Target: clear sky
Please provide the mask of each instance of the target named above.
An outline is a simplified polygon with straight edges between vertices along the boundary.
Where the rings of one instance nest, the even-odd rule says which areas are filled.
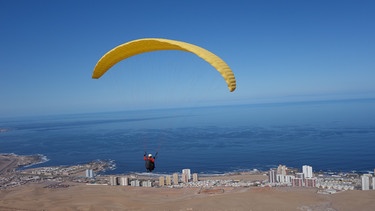
[[[282,0],[207,1],[197,0],[183,1],[143,0],[135,1],[121,0],[117,1],[73,0],[56,1],[46,0],[0,0],[0,117],[29,115],[114,111],[132,109],[231,104],[290,101],[365,98],[375,98],[375,1],[338,0],[296,1]],[[98,80],[91,79],[91,75],[97,61],[109,50],[118,45],[136,39],[149,37],[164,38],[185,41],[208,49],[226,61],[232,69],[237,79],[237,91],[230,93],[223,79],[209,64],[193,54],[177,51],[153,52],[136,56],[119,63]]]

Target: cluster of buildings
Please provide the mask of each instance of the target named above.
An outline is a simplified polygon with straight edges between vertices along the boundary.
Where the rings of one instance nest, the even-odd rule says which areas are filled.
[[[152,187],[153,185],[151,180],[146,180],[134,179],[124,176],[120,177],[114,176],[110,176],[110,185],[115,186],[119,185],[124,186],[128,186],[141,187],[139,186],[146,187]]]
[[[189,169],[183,169],[181,174],[175,173],[172,175],[159,176],[159,180],[141,179],[133,177],[123,176],[110,176],[109,183],[113,186],[119,185],[124,186],[133,186],[137,187],[142,186],[142,187],[165,186],[177,186],[181,183],[187,183],[191,181],[196,182],[198,181],[198,175],[197,173],[191,174],[191,170]]]
[[[320,189],[321,193],[334,193],[338,191],[360,189],[364,190],[375,189],[375,177],[371,174],[365,174],[361,175],[354,173],[350,174],[350,173],[335,175],[328,175],[320,174],[314,175],[313,168],[308,165],[302,165],[302,173],[299,169],[293,168],[289,168],[284,165],[280,165],[276,168],[270,169],[268,173],[268,184],[267,181],[259,183],[228,180],[210,180],[198,181],[198,173],[191,174],[190,169],[183,169],[181,173],[175,173],[172,175],[165,175],[161,176],[157,179],[142,179],[135,176],[110,176],[109,183],[114,186],[119,185],[123,186],[148,187],[164,187],[204,187],[221,186],[246,187],[262,185],[273,186],[309,187]],[[90,178],[90,171],[86,171],[86,176]]]
[[[166,186],[179,185],[181,181],[181,183],[187,183],[191,181],[196,182],[198,181],[198,175],[197,173],[191,174],[191,170],[189,169],[183,169],[182,172],[182,174],[180,175],[176,173],[173,174],[172,177],[170,175],[162,176],[159,177],[159,181],[158,185],[161,186]]]
[[[375,190],[375,169],[373,174],[364,174],[360,175],[355,173],[349,173],[336,175],[334,174],[330,175],[326,175],[322,174],[314,175],[312,167],[307,165],[302,165],[302,173],[295,169],[290,169],[283,165],[279,165],[278,167],[269,170],[269,184],[272,186],[281,186],[304,187],[315,187],[330,192],[359,189],[364,190]]]
[[[340,174],[316,172],[315,175],[312,167],[308,165],[303,165],[302,170],[294,168],[289,168],[284,165],[280,165],[276,168],[269,169],[268,173],[262,172],[263,179],[254,182],[250,180],[236,179],[225,180],[221,179],[210,179],[204,178],[200,181],[196,173],[192,174],[190,169],[184,169],[179,173],[175,173],[171,175],[162,175],[158,176],[148,175],[112,175],[108,177],[108,175],[95,175],[95,172],[99,172],[112,166],[110,162],[97,161],[84,165],[52,167],[44,167],[19,171],[12,171],[14,174],[8,174],[5,168],[0,173],[0,189],[4,189],[19,186],[30,182],[51,181],[59,183],[66,181],[85,183],[93,185],[131,186],[138,187],[169,187],[173,188],[190,187],[206,187],[208,188],[216,186],[225,187],[223,186],[239,187],[262,186],[277,186],[306,187],[319,188],[318,192],[325,193],[333,193],[346,190],[375,190],[375,169],[373,173],[362,174],[354,173],[338,173]],[[59,188],[62,186],[55,186]]]
[[[319,188],[319,193],[330,194],[347,190],[375,190],[375,169],[373,174],[343,173],[338,174],[322,173],[318,173],[314,174],[312,166],[307,165],[303,165],[302,169],[290,168],[284,165],[280,165],[276,168],[271,168],[268,173],[268,182],[266,179],[262,182],[252,182],[228,180],[207,180],[199,181],[197,173],[192,174],[190,169],[183,169],[181,173],[175,173],[171,175],[163,175],[157,178],[144,177],[144,178],[132,175],[116,176],[110,176],[109,181],[109,185],[116,186],[153,187],[202,187],[225,186],[239,187],[262,186],[277,186],[302,187]],[[86,177],[91,179],[94,177],[92,169],[86,169]]]
[[[42,167],[29,170],[27,169],[21,172],[24,174],[38,175],[45,176],[67,176],[81,174],[85,171],[86,173],[86,177],[91,178],[95,177],[93,171],[101,171],[107,168],[110,164],[104,161],[100,161],[98,160],[87,164],[81,165],[66,166],[46,167]]]
[[[302,172],[298,172],[294,169],[290,169],[288,168],[284,165],[279,165],[278,167],[274,169],[270,169],[269,174],[269,183],[276,186],[283,185],[297,187],[316,187],[317,179],[313,174],[313,171],[311,166],[305,165],[302,167]]]
[[[41,167],[30,169],[26,169],[18,171],[15,170],[0,172],[0,189],[6,189],[15,187],[34,182],[34,183],[38,182],[49,181],[61,183],[62,182],[69,181],[83,183],[91,182],[95,180],[94,176],[94,172],[99,172],[110,167],[112,163],[108,162],[102,161],[97,160],[83,165],[66,166],[48,167]],[[18,162],[20,160],[15,160]],[[22,159],[23,157],[18,158]]]

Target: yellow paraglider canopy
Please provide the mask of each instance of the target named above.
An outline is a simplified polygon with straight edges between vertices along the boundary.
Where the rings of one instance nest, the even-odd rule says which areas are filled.
[[[118,46],[114,48],[105,54],[97,63],[92,74],[92,78],[97,79],[99,78],[113,66],[120,61],[125,59],[142,53],[163,50],[179,50],[193,53],[206,61],[214,67],[222,76],[225,80],[230,91],[233,92],[236,88],[236,81],[233,73],[229,66],[219,57],[207,50],[198,46],[184,42],[180,41],[166,39],[156,38],[145,38],[131,41]]]

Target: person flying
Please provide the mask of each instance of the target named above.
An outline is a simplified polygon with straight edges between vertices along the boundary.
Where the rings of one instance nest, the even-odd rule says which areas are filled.
[[[154,157],[153,158],[152,154],[148,154],[148,156],[146,156],[147,154],[145,151],[144,158],[145,162],[145,166],[148,172],[152,172],[154,170],[155,166],[155,162],[156,156]]]

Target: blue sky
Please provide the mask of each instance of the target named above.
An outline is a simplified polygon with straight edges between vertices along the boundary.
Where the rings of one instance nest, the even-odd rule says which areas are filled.
[[[0,0],[0,117],[30,115],[113,111],[134,109],[275,102],[363,98],[375,98],[375,1],[278,1],[200,1],[114,1],[110,0],[102,1],[77,0],[55,1]],[[237,91],[230,93],[220,75],[207,63],[190,53],[175,51],[156,52],[139,55],[119,63],[98,80],[91,79],[92,71],[100,57],[113,47],[132,40],[146,37],[157,37],[185,41],[208,49],[226,61],[232,69],[237,79]]]

